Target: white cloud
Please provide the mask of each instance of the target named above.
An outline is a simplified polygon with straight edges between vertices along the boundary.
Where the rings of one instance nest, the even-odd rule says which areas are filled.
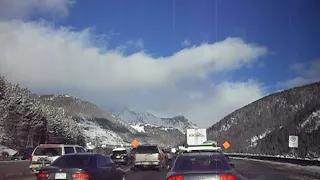
[[[191,42],[188,40],[184,40],[181,44],[182,47],[186,47],[191,45]]]
[[[96,37],[89,29],[78,32],[65,28],[55,29],[44,23],[27,22],[14,22],[0,22],[0,75],[3,75],[13,82],[18,82],[33,89],[69,89],[69,94],[76,94],[108,107],[119,105],[126,105],[131,107],[169,114],[184,113],[188,118],[201,125],[210,125],[232,111],[262,96],[262,92],[259,84],[251,81],[245,82],[227,82],[211,86],[211,82],[206,81],[207,76],[222,72],[227,72],[244,67],[255,62],[259,57],[268,53],[266,48],[253,44],[249,44],[238,38],[228,38],[223,41],[212,44],[204,43],[198,46],[187,48],[175,53],[171,56],[165,57],[153,57],[142,51],[126,56],[116,49],[103,49],[95,43]]]
[[[303,63],[298,63],[294,64],[289,68],[292,70],[296,73],[298,74],[298,76],[285,82],[279,83],[279,87],[280,86],[287,88],[290,88],[298,86],[304,85],[318,81],[320,81],[320,59],[318,59],[316,60],[311,62]]]
[[[53,18],[62,18],[67,16],[68,14],[68,9],[70,5],[74,3],[74,1],[72,0],[1,0],[0,3],[0,20],[21,19],[27,19],[31,17],[32,16],[41,14],[42,15],[47,16],[45,15],[56,16]]]

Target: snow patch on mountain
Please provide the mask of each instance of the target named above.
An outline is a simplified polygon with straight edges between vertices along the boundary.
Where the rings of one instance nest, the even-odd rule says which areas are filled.
[[[262,133],[259,135],[257,135],[251,138],[251,143],[250,147],[256,147],[257,143],[258,140],[262,139],[267,135],[273,131],[274,130],[266,130],[266,131]]]
[[[119,113],[115,113],[119,118],[120,119],[130,124],[131,126],[132,127],[136,129],[137,126],[142,127],[142,125],[144,126],[163,127],[169,129],[167,128],[173,129],[171,128],[177,129],[182,132],[183,132],[188,128],[193,128],[197,127],[196,125],[190,122],[183,116],[177,116],[170,118],[161,118],[154,115],[148,112],[141,112],[135,111],[132,109],[128,109],[124,111]]]
[[[307,128],[307,132],[311,132],[317,130],[320,126],[320,110],[316,111],[312,113],[311,114],[304,122],[300,124],[300,127],[303,128]]]
[[[144,133],[145,133],[144,126],[141,124],[135,124],[137,125],[132,125],[130,126],[139,132]]]
[[[80,119],[78,123],[79,125],[83,130],[83,134],[85,135],[87,143],[88,142],[94,142],[100,144],[116,145],[119,144],[129,144],[125,142],[124,141],[124,140],[116,133],[112,131],[105,129],[102,128],[97,122],[91,121],[83,117],[84,118]]]

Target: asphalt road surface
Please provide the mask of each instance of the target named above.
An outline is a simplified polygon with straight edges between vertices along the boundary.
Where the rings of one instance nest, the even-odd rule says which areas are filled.
[[[232,159],[231,161],[235,166],[235,171],[241,176],[240,179],[247,180],[291,180],[320,180],[320,167],[314,169],[310,168],[293,165],[283,164],[277,163],[273,163],[258,161],[242,159]],[[149,169],[143,170],[136,170],[129,167],[121,167],[128,170],[126,180],[165,180],[165,178],[167,171],[159,172],[156,170]],[[36,180],[35,176],[29,176],[28,177],[24,177],[12,179],[9,180]]]

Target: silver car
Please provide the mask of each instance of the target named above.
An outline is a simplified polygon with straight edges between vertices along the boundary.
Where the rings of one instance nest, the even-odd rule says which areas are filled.
[[[221,153],[217,152],[201,152],[196,153],[188,153],[179,155],[172,166],[166,177],[166,180],[219,180],[223,179],[230,180],[239,180],[236,174],[233,170],[234,165],[230,165],[228,160],[226,156]]]

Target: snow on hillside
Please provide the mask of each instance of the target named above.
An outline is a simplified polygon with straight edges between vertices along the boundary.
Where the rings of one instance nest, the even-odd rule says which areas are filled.
[[[139,132],[144,133],[145,133],[144,127],[145,126],[141,124],[137,124],[136,125],[132,125],[130,126]]]
[[[150,124],[160,126],[164,126],[164,124],[161,118],[157,117],[154,115],[150,113],[144,112],[138,112],[131,110],[125,110],[119,114],[120,119],[121,119],[131,124],[142,123]]]
[[[125,142],[124,141],[117,133],[116,133],[112,131],[104,129],[96,122],[88,120],[87,119],[83,117],[78,123],[81,128],[83,129],[83,133],[85,137],[87,142],[94,142],[97,144],[117,145],[120,144],[129,144]]]
[[[120,113],[115,113],[119,118],[127,123],[128,123],[135,129],[139,131],[141,131],[141,129],[138,130],[137,127],[147,126],[151,126],[169,128],[174,128],[179,130],[183,132],[188,128],[192,128],[197,127],[196,125],[190,122],[183,116],[177,116],[170,118],[161,118],[154,115],[148,112],[140,112],[130,109],[128,109]]]

